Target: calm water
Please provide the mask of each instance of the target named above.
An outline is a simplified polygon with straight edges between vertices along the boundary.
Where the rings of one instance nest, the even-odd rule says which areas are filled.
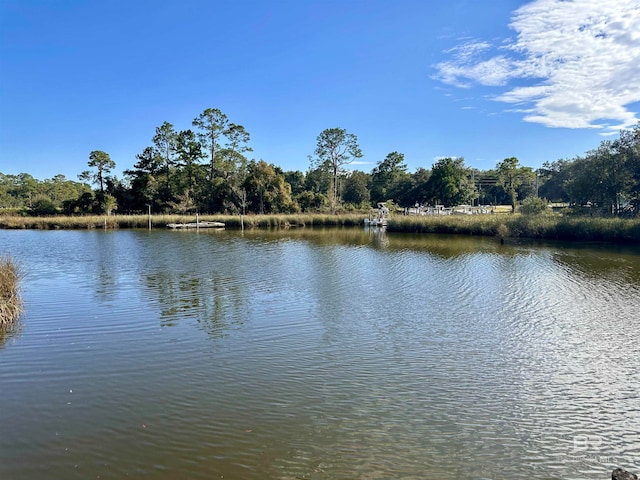
[[[70,231],[0,231],[0,252],[19,260],[25,273],[23,292],[27,310],[16,333],[0,340],[0,479],[6,479],[275,479],[606,479],[617,466],[640,472],[640,250],[617,247],[519,244],[501,246],[491,239],[376,234],[362,230],[304,230],[280,232]]]

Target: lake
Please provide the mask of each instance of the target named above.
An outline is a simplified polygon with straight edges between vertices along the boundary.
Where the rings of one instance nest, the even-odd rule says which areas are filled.
[[[607,479],[617,466],[640,474],[640,247],[496,242],[493,238],[395,234],[357,229],[304,229],[272,231],[0,231],[0,255],[10,255],[22,266],[25,312],[16,331],[0,339],[0,479],[215,479],[508,479]]]

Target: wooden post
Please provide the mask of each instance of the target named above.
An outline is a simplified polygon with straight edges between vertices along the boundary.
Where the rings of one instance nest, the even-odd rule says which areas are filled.
[[[152,228],[151,211],[151,206],[149,203],[148,208],[148,229],[151,230]]]
[[[240,216],[241,216],[241,230],[243,233],[244,229],[243,217],[246,212],[245,210],[246,206],[246,191],[247,190],[243,189],[242,204],[242,212]]]

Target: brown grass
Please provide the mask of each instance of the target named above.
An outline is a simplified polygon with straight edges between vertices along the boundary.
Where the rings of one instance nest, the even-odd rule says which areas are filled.
[[[108,229],[131,228],[149,228],[149,215],[121,215],[101,216],[97,215],[79,216],[24,217],[0,215],[0,228],[9,229]],[[262,215],[246,215],[242,218],[238,215],[199,215],[198,220],[202,222],[209,221],[223,222],[230,229],[272,227],[279,228],[295,226],[353,226],[362,224],[365,215],[360,213],[350,213],[348,214],[284,214]],[[160,214],[151,216],[152,228],[166,228],[167,224],[174,223],[188,223],[196,221],[196,215]]]
[[[548,239],[578,241],[604,241],[622,243],[640,243],[640,219],[600,218],[563,216],[558,214],[548,215],[533,215],[509,214],[510,206],[498,206],[493,215],[459,215],[422,217],[393,215],[389,218],[388,230],[396,232],[461,234],[503,237]],[[237,215],[199,215],[198,220],[224,222],[228,230],[263,228],[317,227],[339,227],[362,226],[366,213],[352,213],[328,214],[294,214],[248,215],[241,217]],[[0,215],[0,228],[11,229],[97,229],[148,228],[149,216],[143,215],[79,216],[26,217]],[[165,228],[170,223],[186,223],[195,222],[196,214],[180,215],[161,214],[151,216],[152,228]]]
[[[640,219],[575,217],[558,215],[522,215],[517,213],[512,215],[491,215],[410,217],[394,216],[389,221],[388,230],[396,232],[460,234],[518,238],[528,238],[573,241],[601,241],[619,243],[640,243]]]
[[[14,262],[6,257],[0,260],[0,329],[5,329],[14,323],[22,311],[23,305],[19,290],[20,272],[18,268]]]

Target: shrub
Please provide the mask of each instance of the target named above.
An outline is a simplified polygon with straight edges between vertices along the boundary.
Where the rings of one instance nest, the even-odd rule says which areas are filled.
[[[529,197],[524,199],[519,209],[522,214],[529,215],[537,215],[549,212],[548,211],[548,203],[546,200],[536,197]]]
[[[48,197],[44,196],[37,196],[33,201],[29,209],[29,214],[36,216],[43,216],[54,215],[58,213],[56,206],[52,200]]]

